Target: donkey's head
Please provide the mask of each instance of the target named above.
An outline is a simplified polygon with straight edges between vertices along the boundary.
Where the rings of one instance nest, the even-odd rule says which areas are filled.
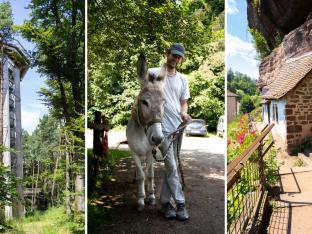
[[[165,72],[165,68],[162,69],[159,75],[155,77],[148,73],[147,69],[148,69],[146,61],[144,55],[141,54],[138,59],[137,69],[138,79],[141,85],[141,89],[137,101],[137,113],[138,121],[145,129],[148,140],[151,145],[159,145],[162,141],[164,137],[162,131],[161,124],[163,116],[164,109],[165,99],[163,91]]]

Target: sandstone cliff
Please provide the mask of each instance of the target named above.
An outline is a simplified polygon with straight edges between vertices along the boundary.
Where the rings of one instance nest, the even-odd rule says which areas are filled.
[[[267,41],[270,48],[272,49],[276,47],[276,40],[278,40],[278,37],[282,37],[295,29],[301,25],[305,22],[310,12],[312,12],[312,0],[247,0],[247,7],[248,23],[250,28],[259,30]],[[260,6],[256,6],[255,2],[259,2],[258,5]]]
[[[312,18],[309,19],[300,26],[286,35],[283,40],[281,44],[268,56],[263,60],[259,67],[259,71],[260,75],[258,83],[260,89],[269,85],[274,81],[276,75],[285,64],[291,59],[297,58],[307,53],[312,52]]]

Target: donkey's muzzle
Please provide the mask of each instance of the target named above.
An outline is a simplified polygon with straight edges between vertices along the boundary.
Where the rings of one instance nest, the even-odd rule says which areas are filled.
[[[161,143],[164,137],[162,136],[152,136],[151,139],[154,145],[157,146]]]
[[[161,123],[159,122],[157,122],[153,124],[147,129],[146,134],[148,138],[151,145],[156,146],[157,146],[163,141],[164,137],[162,130]]]

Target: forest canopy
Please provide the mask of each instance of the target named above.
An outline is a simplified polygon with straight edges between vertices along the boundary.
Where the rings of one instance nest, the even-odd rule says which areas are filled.
[[[98,1],[89,2],[88,35],[88,118],[90,122],[96,110],[101,111],[112,126],[126,125],[129,117],[133,100],[138,93],[139,87],[136,77],[136,61],[139,54],[144,53],[148,61],[149,67],[160,66],[164,61],[165,50],[174,42],[182,43],[187,49],[187,59],[178,70],[187,75],[189,81],[191,96],[189,103],[189,112],[192,117],[205,119],[211,129],[216,128],[218,117],[224,113],[224,1],[195,1],[191,0],[179,1],[166,1],[162,0],[154,1],[145,0],[141,1],[132,0],[124,1],[119,0],[111,1]]]

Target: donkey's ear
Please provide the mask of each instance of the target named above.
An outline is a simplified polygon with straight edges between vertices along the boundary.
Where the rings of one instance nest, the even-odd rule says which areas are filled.
[[[166,67],[164,64],[161,68],[161,69],[156,79],[158,81],[164,81],[164,80],[166,76]]]
[[[138,78],[141,82],[146,80],[147,72],[148,68],[146,60],[144,55],[142,54],[140,54],[138,58],[137,67],[137,72]]]

